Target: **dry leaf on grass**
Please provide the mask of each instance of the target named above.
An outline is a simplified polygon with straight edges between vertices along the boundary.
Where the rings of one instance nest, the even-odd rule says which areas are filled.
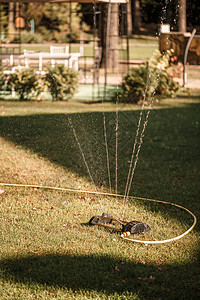
[[[151,276],[147,277],[138,277],[138,280],[144,281],[151,282],[151,283],[155,281],[155,277]]]

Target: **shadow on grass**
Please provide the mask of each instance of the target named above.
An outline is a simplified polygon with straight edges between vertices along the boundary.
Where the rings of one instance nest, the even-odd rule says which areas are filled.
[[[191,104],[184,107],[179,108],[156,110],[151,111],[149,122],[145,132],[145,136],[135,174],[133,187],[131,194],[149,197],[172,201],[175,196],[183,195],[186,200],[198,197],[197,179],[200,166],[199,157],[199,118],[200,104]],[[0,117],[0,135],[9,141],[28,149],[69,170],[75,172],[80,176],[92,177],[96,185],[108,187],[107,161],[106,156],[104,133],[102,113],[98,112],[66,114],[43,114],[19,116]],[[117,158],[118,165],[117,172],[119,193],[124,193],[139,116],[140,111],[124,111],[119,113],[119,124]],[[116,112],[105,113],[109,156],[109,162],[112,186],[114,190],[116,174]],[[144,113],[140,128],[142,131],[146,112]],[[91,176],[89,176],[87,166],[90,170]],[[184,199],[179,202],[184,204]]]
[[[106,294],[112,294],[117,293],[120,295],[124,293],[135,295],[139,293],[145,299],[198,299],[200,292],[197,283],[200,279],[198,270],[196,265],[192,263],[177,266],[175,265],[170,266],[166,265],[162,268],[150,265],[145,265],[141,263],[135,263],[132,261],[123,261],[106,256],[85,255],[79,256],[66,254],[66,255],[53,254],[41,255],[36,254],[25,257],[14,258],[0,261],[0,267],[3,271],[3,278],[15,282],[27,284],[29,286],[40,285],[44,285],[48,287],[59,288],[66,288],[75,291],[79,290],[88,291],[104,292]],[[192,280],[193,279],[187,275],[192,273],[196,281]],[[176,278],[178,272],[180,278]]]
[[[48,114],[6,117],[0,119],[0,133],[3,137],[40,155],[55,163],[75,172],[80,176],[85,176],[89,177],[87,167],[87,165],[90,170],[91,175],[96,185],[101,186],[101,185],[108,186],[108,180],[106,156],[103,124],[102,113],[98,112],[93,113],[67,114]],[[118,161],[120,170],[126,170],[126,173],[120,175],[119,179],[119,186],[125,186],[125,176],[127,176],[129,162],[128,161],[131,155],[131,151],[139,112],[122,112],[119,118],[120,124],[119,134]],[[115,113],[106,113],[106,125],[109,153],[109,160],[111,171],[112,183],[115,179]]]
[[[200,97],[200,93],[198,89],[195,93],[196,94],[190,95],[188,94],[190,93],[184,92],[183,92],[176,96],[177,99],[183,98],[188,99],[188,97],[194,101],[195,100],[199,101]]]

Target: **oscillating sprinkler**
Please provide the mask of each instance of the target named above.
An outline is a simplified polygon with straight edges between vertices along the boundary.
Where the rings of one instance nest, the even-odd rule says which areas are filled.
[[[131,221],[129,222],[117,219],[117,218],[111,216],[110,214],[106,213],[102,213],[102,215],[100,216],[94,216],[90,219],[89,224],[91,225],[95,225],[100,226],[113,230],[120,232],[121,232],[121,235],[122,239],[124,237],[133,236],[137,234],[145,233],[150,231],[150,226],[145,223],[138,221]],[[121,226],[121,230],[119,227],[116,226],[119,225]]]

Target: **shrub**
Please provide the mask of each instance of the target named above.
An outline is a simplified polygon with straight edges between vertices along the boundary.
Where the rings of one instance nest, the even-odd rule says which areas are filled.
[[[39,33],[34,33],[26,31],[23,31],[21,34],[21,42],[24,43],[41,43],[43,42],[43,38],[41,34]]]
[[[119,101],[121,102],[132,103],[136,103],[143,98],[144,92],[147,84],[148,70],[147,65],[142,65],[138,68],[132,69],[129,73],[129,74],[124,77],[119,95]]]
[[[1,68],[0,71],[0,90],[2,90],[4,85],[4,78],[3,73]]]
[[[128,75],[125,76],[122,83],[121,90],[118,96],[119,102],[132,103],[136,103],[141,100],[145,100],[149,101],[155,94],[160,95],[163,97],[169,96],[173,97],[178,90],[179,85],[173,81],[173,78],[169,71],[169,67],[170,57],[171,52],[169,51],[162,55],[159,51],[155,51],[154,55],[152,57],[149,62],[131,70]]]
[[[53,68],[49,66],[48,71],[46,75],[46,81],[48,84],[50,92],[52,96],[53,100],[64,100],[67,95],[67,99],[71,98],[74,94],[78,86],[78,72],[77,72],[72,69],[66,69],[64,65],[58,65]]]
[[[27,100],[33,91],[34,91],[37,84],[37,80],[36,75],[35,75],[33,70],[31,69],[16,69],[14,73],[8,75],[4,75],[4,81],[6,86],[6,90],[8,90],[10,91],[14,89],[15,91],[19,93],[20,99],[21,100]]]
[[[53,100],[65,100],[71,98],[74,94],[78,86],[78,73],[72,69],[66,69],[64,65],[58,65],[54,68],[50,67],[49,66],[48,71],[45,75],[36,75],[33,69],[18,69],[16,68],[15,72],[10,74],[6,75],[0,70],[0,89],[6,91],[14,91],[18,93],[20,97],[20,100],[26,100],[36,98],[37,100],[41,100],[45,99],[46,92],[50,91]]]

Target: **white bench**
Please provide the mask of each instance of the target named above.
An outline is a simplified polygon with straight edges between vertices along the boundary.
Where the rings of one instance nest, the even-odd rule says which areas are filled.
[[[80,53],[69,53],[68,48],[68,46],[64,47],[50,46],[50,52],[40,52],[24,51],[24,54],[19,58],[24,58],[26,68],[27,67],[29,67],[30,60],[38,60],[39,68],[39,72],[43,71],[42,70],[44,60],[50,61],[52,66],[54,67],[57,60],[58,61],[64,61],[66,68],[71,68],[77,71],[78,71],[79,67],[78,64],[78,60],[80,56]]]

